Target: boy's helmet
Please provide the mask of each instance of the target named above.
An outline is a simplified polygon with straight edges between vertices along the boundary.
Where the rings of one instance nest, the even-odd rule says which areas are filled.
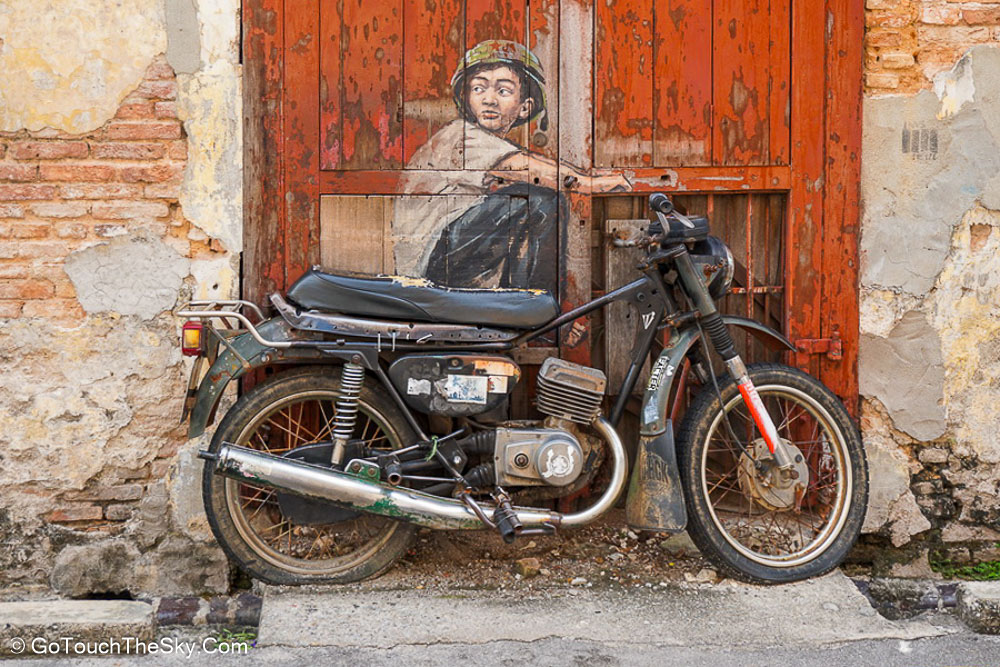
[[[487,65],[507,66],[524,74],[524,79],[527,83],[527,94],[533,101],[532,113],[530,117],[516,120],[515,126],[534,120],[546,112],[544,87],[545,81],[541,64],[537,57],[523,45],[510,40],[486,40],[469,49],[453,75],[451,82],[454,102],[462,115],[467,118],[469,113],[465,103],[465,83],[467,74]],[[541,129],[545,131],[547,124],[544,117],[541,122]]]

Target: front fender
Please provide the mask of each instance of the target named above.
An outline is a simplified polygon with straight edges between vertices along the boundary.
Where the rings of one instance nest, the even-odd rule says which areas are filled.
[[[698,326],[689,326],[674,331],[667,346],[661,353],[652,368],[643,399],[643,405],[640,423],[640,435],[644,437],[654,437],[663,433],[668,427],[667,405],[674,381],[676,371],[701,335]],[[758,322],[744,317],[724,315],[721,319],[725,325],[744,329],[770,346],[782,346],[792,351],[796,350],[795,346],[782,334]]]
[[[200,437],[208,425],[224,390],[229,383],[250,371],[270,364],[300,360],[315,360],[325,357],[317,348],[275,348],[260,344],[249,332],[228,339],[230,347],[220,344],[220,353],[199,385],[190,417],[188,438]],[[264,339],[279,342],[302,339],[302,335],[294,330],[285,320],[279,317],[265,321],[255,327]]]

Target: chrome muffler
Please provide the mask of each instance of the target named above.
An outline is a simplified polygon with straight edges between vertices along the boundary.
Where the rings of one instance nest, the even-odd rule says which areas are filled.
[[[217,455],[200,451],[199,456],[215,467],[213,472],[230,478],[284,491],[305,497],[331,502],[358,511],[380,515],[434,529],[479,529],[485,527],[475,512],[461,500],[441,497],[362,479],[349,474],[231,444],[223,444]],[[589,523],[611,507],[624,487],[627,468],[624,447],[614,428],[603,418],[599,418],[592,424],[611,448],[613,468],[609,486],[594,505],[578,513],[564,514],[542,509],[515,507],[517,516],[524,528],[569,526]],[[480,506],[489,516],[494,511],[494,507],[484,504]]]

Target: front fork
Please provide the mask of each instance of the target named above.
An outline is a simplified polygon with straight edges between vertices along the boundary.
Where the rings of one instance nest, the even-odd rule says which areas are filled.
[[[785,470],[790,469],[794,462],[780,437],[774,424],[749,376],[745,365],[740,357],[736,356],[725,362],[731,377],[735,380],[740,393],[751,415],[779,469]]]

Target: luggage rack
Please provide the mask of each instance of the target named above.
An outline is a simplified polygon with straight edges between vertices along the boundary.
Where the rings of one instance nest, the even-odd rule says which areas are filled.
[[[255,304],[249,301],[241,300],[216,300],[193,300],[175,313],[179,317],[202,320],[221,320],[228,330],[238,332],[245,330],[261,345],[274,348],[287,348],[292,347],[291,341],[272,341],[263,337],[255,326],[242,310],[250,310],[260,323],[265,320],[262,310]],[[209,330],[229,347],[222,333],[209,322]],[[238,326],[230,327],[230,319],[235,320]]]

